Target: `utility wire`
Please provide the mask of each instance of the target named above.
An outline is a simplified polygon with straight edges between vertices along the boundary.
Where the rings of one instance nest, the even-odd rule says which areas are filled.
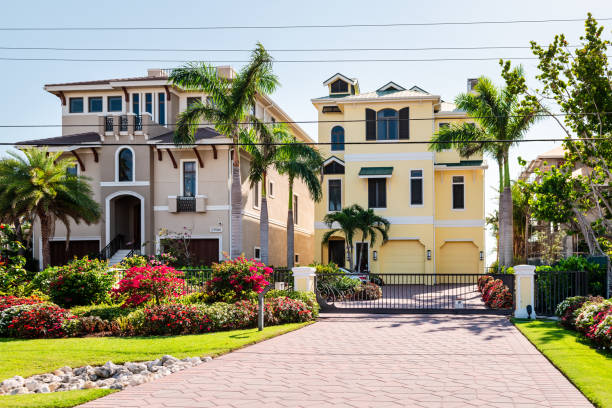
[[[361,23],[347,24],[294,25],[274,25],[246,26],[168,26],[164,27],[158,26],[143,26],[139,27],[129,26],[107,27],[57,27],[0,27],[0,31],[136,31],[147,30],[158,31],[177,30],[181,31],[190,30],[231,30],[284,29],[312,29],[335,28],[367,28],[390,27],[412,27],[435,26],[487,25],[498,24],[522,24],[572,22],[584,22],[583,18],[560,19],[532,19],[458,21],[420,22],[390,23],[376,24],[372,23],[368,24]],[[596,20],[603,21],[612,20],[612,18],[599,18]]]
[[[64,127],[98,127],[102,125],[98,124],[73,124],[0,124],[0,128],[41,128]],[[257,123],[270,124],[305,124],[328,123],[355,123],[366,122],[366,119],[351,119],[349,120],[315,120],[293,121],[262,121]],[[533,115],[536,117],[553,117],[576,116],[605,116],[612,115],[612,112],[583,112],[581,113],[544,113]],[[520,118],[532,115],[495,115],[497,116],[467,116],[467,119],[481,119],[510,118]],[[452,119],[442,116],[438,117],[409,118],[408,121],[428,121],[444,119]],[[379,119],[379,121],[392,122],[399,122],[407,119]],[[252,125],[256,122],[245,121],[247,122],[237,122],[236,125]],[[150,124],[142,124],[143,127],[150,126],[161,126],[155,122]],[[167,123],[166,126],[175,126],[179,123]],[[199,123],[198,121],[197,125],[204,125],[207,123]],[[132,128],[135,125],[127,125]],[[119,126],[118,122],[114,127]],[[459,114],[464,112],[455,112]]]

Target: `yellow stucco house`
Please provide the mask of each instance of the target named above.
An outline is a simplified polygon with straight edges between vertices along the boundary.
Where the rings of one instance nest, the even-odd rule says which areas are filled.
[[[430,151],[428,143],[410,143],[400,144],[396,142],[427,142],[440,127],[453,123],[470,120],[465,112],[416,86],[407,89],[391,81],[373,92],[360,93],[358,80],[338,73],[324,82],[328,92],[326,96],[311,100],[318,113],[318,141],[330,144],[321,146],[321,152],[326,159],[323,169],[323,199],[315,205],[315,260],[323,263],[334,262],[341,265],[347,264],[344,240],[340,234],[327,245],[322,244],[322,237],[328,227],[322,221],[327,213],[355,204],[374,209],[376,213],[390,221],[389,241],[383,245],[380,238],[373,248],[367,248],[368,244],[356,242],[355,255],[362,244],[366,246],[368,256],[363,259],[361,269],[380,274],[398,273],[435,274],[464,273],[482,273],[484,266],[485,241],[484,177],[487,166],[480,157],[461,157],[457,151],[452,150],[436,153]]]

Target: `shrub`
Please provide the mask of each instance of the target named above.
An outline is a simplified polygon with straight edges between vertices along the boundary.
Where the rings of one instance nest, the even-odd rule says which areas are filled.
[[[592,331],[590,338],[597,343],[605,347],[612,347],[612,313],[609,311],[606,315]]]
[[[212,301],[224,301],[228,302],[247,299],[254,299],[259,292],[260,294],[269,283],[267,279],[274,270],[255,260],[242,257],[236,259],[213,264],[212,269],[212,278],[206,282],[206,291],[210,296]]]
[[[603,322],[610,322],[609,316],[612,316],[612,303],[607,307],[602,308],[598,313],[593,316],[593,322],[584,335],[588,338],[597,344],[604,345],[608,342],[605,335],[606,331],[610,328],[608,323]],[[603,326],[600,332],[598,327],[604,323],[604,328]]]
[[[11,307],[19,305],[31,305],[35,304],[44,303],[45,301],[43,298],[35,295],[28,297],[0,296],[0,312]]]
[[[136,256],[128,257],[124,258],[120,263],[115,266],[118,269],[128,270],[134,267],[146,267],[149,263],[147,257],[139,255],[134,255]]]
[[[75,259],[66,265],[59,267],[50,267],[39,273],[34,279],[35,285],[48,294],[54,302],[61,306],[68,307],[76,305],[85,305],[102,302],[108,300],[108,293],[116,280],[114,272],[109,271],[107,263],[96,259],[91,260],[86,257],[79,259]]]
[[[270,290],[265,295],[266,299],[270,299],[280,297],[287,297],[291,299],[298,300],[304,302],[311,312],[313,317],[318,317],[320,308],[316,298],[316,294],[312,292],[305,292],[286,290]]]
[[[0,294],[17,295],[22,295],[30,292],[26,284],[31,277],[25,268],[26,261],[25,257],[19,255],[19,251],[23,249],[23,245],[16,238],[16,234],[13,227],[7,224],[0,224]]]
[[[513,294],[501,279],[491,279],[489,280],[482,279],[482,283],[484,283],[482,291],[482,299],[488,307],[495,309],[502,309],[511,308],[513,304]]]
[[[597,298],[586,296],[576,296],[567,298],[560,303],[557,307],[555,312],[558,317],[559,315],[561,324],[566,327],[571,329],[575,329],[576,311],[582,307],[585,302],[590,301],[603,301],[603,298]]]
[[[371,282],[367,282],[355,287],[353,295],[353,300],[376,300],[382,298],[382,289],[376,284]]]
[[[582,307],[575,312],[576,314],[575,324],[576,330],[584,334],[588,333],[590,328],[595,322],[596,316],[602,312],[612,309],[612,300],[604,300],[594,299],[596,300],[585,302]]]
[[[198,304],[209,303],[211,297],[207,293],[203,292],[195,292],[193,293],[187,294],[178,299],[177,302],[188,305],[193,304]]]
[[[112,289],[112,297],[117,300],[124,298],[123,307],[137,306],[152,300],[157,306],[169,298],[175,298],[182,295],[185,282],[181,277],[183,273],[172,268],[164,265],[158,266],[134,267],[125,272],[123,279],[119,281],[118,286]]]
[[[132,309],[124,308],[119,305],[113,304],[102,304],[98,305],[78,306],[71,309],[71,311],[75,316],[80,317],[98,317],[103,320],[113,321],[120,317],[125,316],[132,312]]]
[[[179,304],[165,304],[144,308],[144,319],[141,328],[142,334],[153,335],[166,335],[191,334],[207,332],[211,331],[210,319],[204,314],[202,310],[194,306],[183,305]]]
[[[485,285],[489,282],[495,279],[491,276],[487,275],[483,275],[478,278],[477,283],[478,290],[482,293]]]
[[[89,316],[87,317],[77,317],[74,319],[65,320],[62,326],[62,328],[67,336],[80,336],[114,331],[114,323],[96,316]]]
[[[15,306],[14,308],[20,308],[18,312],[12,316],[12,319],[7,326],[6,331],[11,337],[28,338],[52,338],[65,336],[66,334],[62,326],[66,321],[76,318],[70,312],[56,305],[46,304],[37,304],[35,305],[29,305]],[[11,311],[13,308],[9,308],[3,312],[3,316],[7,311]]]
[[[270,313],[268,319],[268,324],[279,324],[310,321],[313,317],[311,311],[305,303],[299,300],[296,300],[285,297],[278,297],[269,300],[267,303]]]

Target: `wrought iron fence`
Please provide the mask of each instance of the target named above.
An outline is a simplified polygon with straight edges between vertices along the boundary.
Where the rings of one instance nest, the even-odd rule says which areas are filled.
[[[134,118],[134,131],[142,131],[143,126],[142,125],[142,115],[135,115]]]
[[[105,132],[113,132],[114,121],[113,116],[106,116],[104,121],[105,127]]]
[[[196,202],[195,197],[182,196],[178,196],[180,197],[177,197],[177,212],[195,212],[196,208]]]
[[[574,296],[586,296],[589,292],[589,277],[587,271],[538,271],[535,275],[535,311],[537,315],[551,316],[555,314],[556,306],[566,298]]]
[[[120,132],[127,132],[128,128],[128,116],[126,115],[121,115],[119,118],[119,128]]]

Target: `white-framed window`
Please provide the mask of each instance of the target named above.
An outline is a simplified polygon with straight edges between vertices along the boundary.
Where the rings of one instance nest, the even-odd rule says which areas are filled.
[[[333,212],[342,210],[342,179],[328,179],[328,195],[327,193],[328,201],[328,212]]]
[[[79,175],[79,171],[78,164],[76,163],[67,167],[67,173],[68,175],[77,176]]]
[[[255,184],[252,189],[253,195],[253,208],[255,209],[259,209],[260,207],[260,197],[259,186],[259,182]]]
[[[186,159],[181,159],[180,176],[180,195],[186,197],[195,197],[197,194],[197,182],[198,178],[197,169],[197,164],[196,160]]]
[[[84,98],[82,97],[70,97],[69,100],[69,113],[83,113],[84,111]]]
[[[115,181],[120,182],[131,182],[135,181],[135,155],[134,151],[131,147],[127,146],[121,146],[116,150],[115,165]]]
[[[465,210],[465,189],[464,176],[452,176],[452,210]]]
[[[272,198],[276,197],[274,195],[274,182],[270,180],[268,184],[268,188],[267,195],[268,197]]]
[[[253,252],[253,258],[256,260],[261,260],[261,251],[260,247],[255,246]]]
[[[415,169],[410,171],[410,206],[421,207],[424,205],[424,188],[423,169]]]
[[[294,225],[298,225],[298,195],[296,194],[294,194],[293,199],[293,219]]]

